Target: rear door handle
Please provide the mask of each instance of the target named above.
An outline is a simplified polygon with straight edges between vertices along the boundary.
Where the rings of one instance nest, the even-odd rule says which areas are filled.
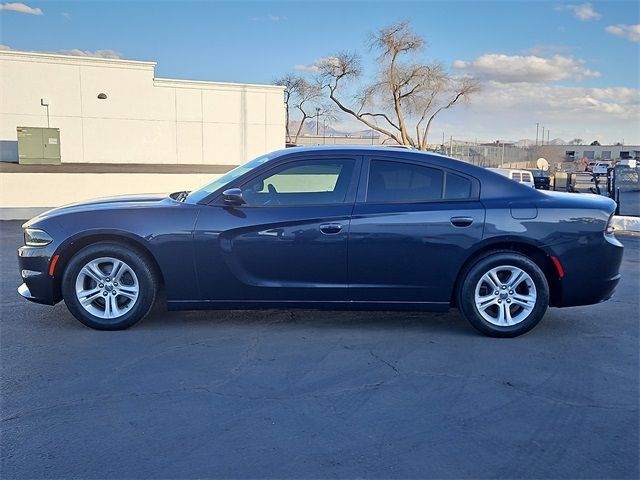
[[[328,223],[326,224],[321,224],[319,228],[322,233],[330,235],[332,234],[336,234],[340,232],[342,228],[342,224],[332,223]]]
[[[473,218],[471,217],[452,217],[450,220],[452,225],[458,227],[465,227],[470,226],[473,222]]]

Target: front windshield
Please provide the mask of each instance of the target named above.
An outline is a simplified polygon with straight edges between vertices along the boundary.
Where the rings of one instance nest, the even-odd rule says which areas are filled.
[[[197,190],[193,191],[188,195],[187,200],[190,203],[197,203],[207,196],[231,182],[242,175],[272,159],[265,154],[233,169],[214,181]]]

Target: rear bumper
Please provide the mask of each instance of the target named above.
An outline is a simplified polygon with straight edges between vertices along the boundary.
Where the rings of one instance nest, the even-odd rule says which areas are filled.
[[[595,247],[573,247],[559,255],[565,274],[560,283],[560,294],[552,306],[567,307],[596,304],[611,299],[621,278],[619,271],[622,260],[624,247],[613,235],[608,235],[603,238],[603,243]]]

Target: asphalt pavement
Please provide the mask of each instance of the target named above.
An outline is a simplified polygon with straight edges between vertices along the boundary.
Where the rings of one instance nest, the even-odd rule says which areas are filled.
[[[596,306],[549,310],[544,320],[530,333],[514,339],[491,339],[477,334],[454,310],[447,314],[291,311],[155,312],[134,328],[120,332],[97,332],[84,327],[69,314],[63,303],[53,307],[30,304],[15,293],[20,282],[14,250],[21,244],[20,222],[0,222],[0,367],[0,475],[3,479],[22,478],[349,478],[639,478],[639,342],[640,238],[622,237],[626,247],[620,287],[614,299]]]

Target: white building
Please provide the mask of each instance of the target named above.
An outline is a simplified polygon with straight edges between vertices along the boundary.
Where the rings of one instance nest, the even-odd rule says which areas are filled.
[[[554,163],[558,162],[582,160],[587,161],[606,161],[633,158],[637,159],[640,158],[640,145],[635,145],[545,145],[537,147],[537,154]]]
[[[0,51],[0,161],[18,161],[16,127],[52,127],[60,129],[61,158],[63,163],[225,164],[239,164],[260,154],[285,147],[285,116],[282,86],[256,85],[165,79],[154,77],[155,62],[94,58],[13,51]]]

